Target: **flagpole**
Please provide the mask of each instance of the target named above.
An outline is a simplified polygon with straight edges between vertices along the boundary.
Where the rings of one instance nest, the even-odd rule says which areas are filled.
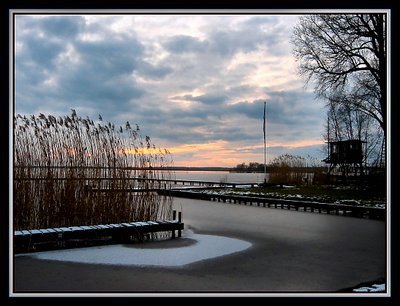
[[[266,101],[264,101],[264,110],[263,125],[264,143],[264,182],[266,185]]]

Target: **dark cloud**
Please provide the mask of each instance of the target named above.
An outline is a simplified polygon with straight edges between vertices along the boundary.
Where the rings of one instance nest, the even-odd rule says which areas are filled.
[[[227,88],[227,93],[230,97],[235,98],[239,96],[252,94],[254,91],[254,87],[249,85],[239,85],[237,86],[232,86]],[[254,65],[245,65],[250,68],[249,71],[250,74],[251,72],[250,70],[254,71],[255,69]]]
[[[271,54],[278,55],[289,54],[287,48],[282,48],[282,36],[287,34],[286,28],[282,26],[278,26],[276,18],[272,16],[257,16],[249,19],[235,26],[235,28],[231,28],[227,27],[226,29],[210,30],[209,49],[223,56],[231,56],[239,51],[246,53],[262,48]],[[268,30],[264,30],[264,26],[268,26]]]
[[[65,16],[61,15],[43,16],[17,15],[16,18],[17,25],[21,27],[16,31],[17,37],[22,32],[28,32],[32,34],[36,33],[44,37],[49,37],[52,39],[58,39],[62,40],[66,38],[70,39],[78,35],[82,31],[85,26],[85,21],[84,17],[80,16]]]
[[[19,59],[23,59],[22,62],[27,61],[36,69],[48,69],[53,67],[55,58],[64,50],[66,42],[73,40],[83,28],[85,23],[83,17],[77,16],[64,16],[37,18],[26,16],[17,16],[16,42],[22,43],[22,51],[17,52],[16,63],[20,62]],[[19,68],[28,68],[26,67],[16,67]]]
[[[263,48],[272,54],[277,55],[289,54],[290,50],[286,48],[282,48],[282,39],[287,33],[287,29],[279,24],[279,26],[275,17],[271,16],[257,16],[244,21],[233,27],[227,24],[219,28],[212,27],[207,30],[207,37],[202,40],[188,35],[177,35],[169,38],[164,41],[163,45],[165,49],[172,53],[178,54],[187,53],[208,53],[217,55],[224,58],[232,56],[238,52],[248,53]],[[268,25],[269,30],[264,29]]]
[[[16,76],[17,92],[16,99],[20,108],[36,109],[41,107],[50,108],[55,107],[57,103],[67,104],[67,108],[81,106],[95,109],[100,113],[110,112],[112,116],[121,111],[126,111],[130,109],[130,101],[139,98],[144,94],[144,90],[138,87],[132,75],[136,71],[151,78],[160,78],[168,74],[168,69],[155,67],[143,61],[144,46],[133,36],[121,35],[112,35],[106,32],[108,38],[94,41],[78,39],[79,31],[90,30],[89,34],[104,31],[103,26],[86,28],[84,22],[79,18],[58,16],[41,19],[29,30],[22,31],[18,38],[23,44],[21,51],[16,53]],[[44,86],[40,84],[51,78],[54,80],[54,86]],[[65,55],[72,50],[73,54],[69,55],[72,59]],[[31,19],[27,24],[33,23]],[[40,33],[46,33],[45,37]]]
[[[64,73],[60,73],[59,83],[61,87],[58,91],[59,97],[65,97],[73,101],[87,102],[100,109],[116,112],[128,110],[130,100],[141,97],[144,91],[137,86],[131,75],[136,69],[138,65],[138,59],[141,55],[142,49],[141,45],[135,40],[125,41],[119,39],[96,42],[80,42],[76,43],[76,50],[79,55],[79,62],[71,68],[64,69]]]
[[[202,42],[198,39],[194,37],[190,36],[182,35],[177,35],[167,39],[164,44],[164,48],[170,52],[177,53],[177,54],[189,52],[204,52],[206,49],[206,43]]]
[[[81,59],[79,68],[84,72],[87,69],[102,75],[106,78],[114,77],[120,75],[132,73],[143,54],[143,47],[136,39],[132,38],[128,40],[121,37],[110,37],[106,40],[91,42],[84,41],[75,43],[75,48]]]
[[[62,15],[55,18],[44,18],[37,21],[36,25],[39,29],[45,33],[45,36],[53,36],[58,37],[62,39],[68,38],[69,39],[78,35],[85,25],[85,21],[83,17],[79,16],[62,16]]]
[[[64,46],[61,42],[48,40],[47,38],[43,37],[35,37],[31,36],[25,38],[24,43],[24,47],[23,52],[20,56],[26,56],[27,60],[34,63],[34,68],[44,69],[48,69],[53,67],[55,58],[64,50]]]
[[[140,62],[137,68],[137,70],[142,77],[149,79],[154,79],[159,80],[164,78],[171,73],[173,69],[171,67],[165,66],[155,66],[150,64],[146,62]]]
[[[279,22],[277,21],[276,16],[270,15],[264,15],[262,16],[253,16],[242,22],[242,27],[248,30],[251,29],[249,30],[256,28],[260,28],[264,26],[268,26],[269,29],[277,27]]]
[[[261,140],[261,128],[258,132],[256,129],[251,129],[249,132],[246,128],[246,123],[238,120],[236,126],[232,127],[227,127],[220,125],[215,128],[215,134],[214,139],[217,140],[234,141],[232,142],[245,140],[246,142],[259,141]]]
[[[267,118],[269,123],[277,123],[289,125],[305,123],[309,120],[313,121],[316,116],[318,117],[318,113],[320,109],[316,107],[316,104],[311,93],[300,91],[287,91],[283,92],[268,92],[269,97],[264,100],[246,101],[241,102],[228,106],[232,113],[233,112],[242,114],[250,118],[258,119],[263,117],[264,101],[267,101]]]
[[[234,113],[243,115],[249,118],[258,119],[263,118],[263,106],[264,100],[256,100],[258,101],[250,102],[252,103],[245,101],[241,102],[230,105],[227,108],[230,113]]]
[[[212,105],[218,105],[223,103],[228,100],[228,96],[219,94],[206,94],[202,95],[196,96],[191,95],[177,96],[173,97],[173,99],[180,100],[184,100],[200,102],[205,104]]]

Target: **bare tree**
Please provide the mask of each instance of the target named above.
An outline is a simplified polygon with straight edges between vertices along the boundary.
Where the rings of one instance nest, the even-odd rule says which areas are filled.
[[[325,128],[325,135],[323,135],[324,139],[328,141],[341,141],[347,139],[355,139],[365,141],[364,151],[363,149],[364,157],[363,163],[373,166],[385,166],[381,161],[383,156],[382,148],[384,143],[383,131],[379,127],[377,122],[371,117],[359,110],[352,110],[348,104],[344,104],[328,103],[327,124]]]
[[[301,17],[299,23],[294,30],[292,41],[294,48],[294,54],[299,64],[299,73],[306,78],[306,83],[312,83],[318,96],[328,99],[329,103],[340,105],[342,110],[352,111],[357,110],[369,116],[378,122],[386,140],[386,132],[387,64],[386,14],[327,14],[309,15]]]

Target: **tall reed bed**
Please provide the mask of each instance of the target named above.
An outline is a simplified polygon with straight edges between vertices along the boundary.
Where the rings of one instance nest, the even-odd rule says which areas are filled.
[[[151,179],[170,179],[172,174],[168,171],[157,171],[153,169],[172,165],[172,157],[166,149],[156,148],[148,136],[142,137],[139,126],[131,127],[128,121],[124,127],[115,127],[113,123],[103,121],[101,117],[95,122],[89,118],[80,118],[73,109],[71,115],[57,118],[51,115],[43,115],[26,117],[18,114],[14,118],[14,143],[13,200],[14,230],[93,224],[100,224],[154,220],[172,217],[172,198],[149,190],[137,193],[120,191],[124,189],[153,189],[158,187],[159,183]],[[147,180],[132,180],[139,177]],[[130,166],[134,170],[126,170]]]
[[[269,166],[269,183],[278,184],[294,184],[299,185],[304,183],[304,178],[308,176],[309,172],[314,169],[316,161],[311,158],[306,159],[306,158],[300,156],[296,156],[288,154],[284,154],[277,157],[273,159]]]

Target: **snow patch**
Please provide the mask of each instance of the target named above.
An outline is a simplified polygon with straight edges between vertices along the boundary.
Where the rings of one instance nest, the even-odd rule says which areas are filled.
[[[362,287],[354,289],[353,288],[353,292],[363,293],[366,292],[385,292],[385,284],[375,284],[370,287]]]
[[[40,259],[72,262],[92,264],[118,265],[139,266],[177,267],[186,265],[203,260],[210,259],[243,251],[249,248],[252,244],[242,240],[219,236],[188,233],[187,237],[197,241],[192,245],[183,247],[152,249],[135,248],[134,244],[128,247],[121,245],[113,245],[64,250],[50,251],[31,254],[21,254],[19,255],[30,256]]]

